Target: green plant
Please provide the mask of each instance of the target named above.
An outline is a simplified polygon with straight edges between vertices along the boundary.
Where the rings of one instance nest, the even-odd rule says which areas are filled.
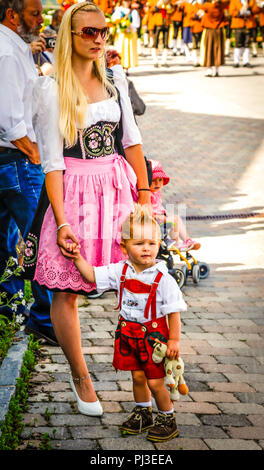
[[[41,437],[41,441],[39,445],[39,449],[42,450],[51,450],[52,448],[50,441],[50,437],[49,433],[43,433]]]
[[[22,304],[23,305],[27,304],[24,298],[24,294],[22,290],[20,290],[9,299],[6,291],[0,292],[0,306],[5,307],[9,307],[15,313],[16,313],[18,305]],[[11,257],[6,261],[6,266],[4,271],[0,277],[0,284],[9,281],[12,276],[16,276],[16,277],[20,276],[21,272],[24,268],[22,266],[18,266],[18,262],[16,258]]]
[[[5,419],[1,427],[0,446],[0,450],[15,450],[19,445],[21,435],[24,428],[24,425],[22,421],[22,413],[27,411],[27,404],[29,381],[36,362],[36,356],[39,349],[39,343],[33,340],[33,336],[30,334],[28,348],[24,355],[20,376],[16,382],[16,390],[15,395],[11,398],[8,411],[5,417]]]
[[[6,291],[0,292],[0,307],[8,307],[13,312],[13,316],[11,319],[4,315],[0,315],[0,364],[6,355],[8,350],[12,343],[14,335],[19,328],[24,319],[24,316],[16,313],[19,305],[25,305],[32,297],[30,284],[27,284],[26,289],[26,297],[21,289],[10,298],[7,293]],[[18,262],[16,258],[10,257],[6,263],[6,266],[4,271],[0,277],[0,284],[4,283],[9,281],[12,276],[19,277],[23,268],[20,266],[18,266]]]

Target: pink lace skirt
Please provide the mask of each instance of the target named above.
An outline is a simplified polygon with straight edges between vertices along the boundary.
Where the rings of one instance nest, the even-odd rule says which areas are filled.
[[[134,208],[134,202],[137,198],[136,187],[136,176],[133,169],[125,159],[117,154],[101,157],[91,160],[87,160],[65,157],[66,170],[64,176],[64,207],[66,219],[80,243],[80,252],[91,265],[100,266],[117,262],[124,258],[120,249],[120,227],[126,217]],[[46,212],[41,230],[37,263],[34,280],[50,289],[65,291],[88,292],[95,288],[95,284],[88,283],[81,275],[72,261],[62,255],[56,243],[56,231],[57,227],[52,208],[50,204]]]

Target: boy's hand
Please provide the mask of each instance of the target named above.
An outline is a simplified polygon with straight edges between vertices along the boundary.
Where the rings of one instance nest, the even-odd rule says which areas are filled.
[[[166,355],[169,360],[178,359],[180,355],[180,342],[175,340],[169,339],[167,345],[167,350]]]
[[[75,246],[75,250],[79,248],[79,242],[77,238],[75,236],[69,226],[65,226],[61,228],[57,234],[57,245],[58,245],[63,256],[70,259],[74,259],[76,257],[74,253],[71,251],[73,250],[72,246]]]
[[[72,259],[77,259],[80,255],[80,246],[73,242],[67,242],[66,245],[66,250],[73,255],[74,258]]]

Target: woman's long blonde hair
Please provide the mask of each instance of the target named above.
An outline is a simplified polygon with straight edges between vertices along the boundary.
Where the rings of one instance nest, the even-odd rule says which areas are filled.
[[[77,141],[78,132],[77,121],[82,129],[84,117],[88,102],[88,98],[83,89],[72,67],[72,19],[74,15],[80,12],[93,12],[104,13],[94,3],[88,2],[84,2],[75,4],[66,10],[63,16],[55,46],[54,53],[54,77],[57,83],[58,88],[59,110],[59,128],[67,147],[73,146]],[[107,79],[105,57],[104,55],[93,62],[93,72],[102,84],[105,90],[108,90],[116,99],[117,95],[116,90],[112,83]]]

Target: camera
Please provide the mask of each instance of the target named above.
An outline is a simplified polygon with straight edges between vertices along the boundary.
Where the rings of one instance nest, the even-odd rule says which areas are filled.
[[[56,37],[45,37],[45,40],[47,49],[52,48],[56,47],[55,46],[56,41]]]

